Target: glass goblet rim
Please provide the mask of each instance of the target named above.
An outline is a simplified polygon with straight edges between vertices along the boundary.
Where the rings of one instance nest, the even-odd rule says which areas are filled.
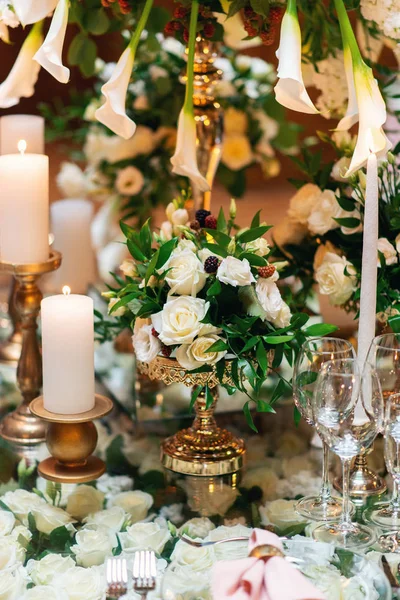
[[[302,343],[301,350],[306,348],[312,343],[314,343],[319,340],[324,341],[328,341],[341,342],[348,347],[349,350],[354,350],[353,345],[347,340],[330,336],[331,337],[318,337],[312,338]],[[328,355],[343,354],[344,350],[318,350],[308,347],[309,351],[316,355],[322,355],[320,356]],[[353,358],[352,356],[348,358]],[[298,355],[301,356],[301,353]]]
[[[391,345],[387,343],[383,343],[385,338],[389,338],[389,337],[393,338],[398,339],[398,340],[400,344],[400,333],[386,333],[375,337],[372,341],[371,344],[371,348],[373,347],[380,348],[386,350],[399,350],[400,352],[400,345],[398,348]]]

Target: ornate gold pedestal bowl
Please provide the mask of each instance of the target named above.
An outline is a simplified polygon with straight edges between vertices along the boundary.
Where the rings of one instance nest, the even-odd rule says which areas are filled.
[[[214,412],[218,397],[218,381],[215,371],[204,373],[192,373],[184,369],[173,359],[161,357],[157,357],[153,362],[147,363],[138,362],[138,370],[147,375],[150,379],[162,381],[167,385],[174,383],[182,383],[189,387],[207,384],[213,397],[213,403],[207,407],[204,392],[200,393],[194,404],[195,418],[192,426],[179,432],[168,438],[162,443],[161,454],[162,465],[175,472],[187,475],[206,476],[222,475],[238,471],[243,465],[245,454],[245,448],[244,441],[225,430],[218,427],[214,417]],[[226,379],[229,380],[229,361],[227,367]]]

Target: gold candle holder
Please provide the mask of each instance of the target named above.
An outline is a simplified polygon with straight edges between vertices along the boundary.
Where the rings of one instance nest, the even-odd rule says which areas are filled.
[[[15,299],[18,282],[13,278],[10,287],[10,291],[8,301],[8,313],[10,320],[12,329],[8,338],[0,344],[0,362],[8,364],[17,364],[21,355],[22,339],[22,331],[21,324],[15,303]]]
[[[113,403],[109,398],[95,394],[95,405],[92,410],[77,414],[68,415],[53,413],[45,409],[42,396],[33,400],[30,405],[31,412],[38,418],[48,423],[46,438],[46,444],[52,456],[39,463],[37,472],[44,478],[57,483],[82,483],[95,480],[105,472],[106,467],[104,461],[92,455],[97,445],[97,430],[92,421],[102,417],[112,411]]]
[[[38,287],[37,282],[41,275],[58,269],[61,264],[61,254],[55,250],[51,250],[47,261],[40,263],[17,264],[6,262],[0,262],[0,272],[12,274],[16,282],[15,305],[20,317],[22,337],[21,351],[17,369],[17,383],[23,398],[21,405],[13,412],[5,416],[0,426],[0,436],[23,449],[41,443],[45,441],[45,423],[30,413],[29,403],[39,395],[42,384],[42,361],[37,336],[37,318],[39,314],[42,294]]]
[[[351,497],[356,500],[363,500],[371,496],[378,496],[383,494],[388,490],[384,479],[375,473],[368,467],[367,460],[367,454],[361,454],[356,456],[352,465],[350,472],[349,492]],[[341,475],[335,479],[333,483],[335,489],[342,493],[342,487],[343,483]]]

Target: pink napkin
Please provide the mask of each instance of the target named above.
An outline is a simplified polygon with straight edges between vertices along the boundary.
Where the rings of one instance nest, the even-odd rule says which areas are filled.
[[[326,600],[325,596],[306,579],[294,566],[282,557],[271,557],[267,561],[253,557],[243,559],[217,562],[213,569],[212,576],[212,591],[214,600]],[[272,545],[283,551],[282,544],[278,536],[270,532],[258,529],[254,529],[249,541],[249,554],[255,547],[266,544]]]

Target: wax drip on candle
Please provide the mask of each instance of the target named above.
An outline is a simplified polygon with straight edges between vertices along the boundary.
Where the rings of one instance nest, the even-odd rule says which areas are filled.
[[[27,148],[27,144],[25,140],[24,139],[20,139],[22,140],[19,140],[18,145],[17,143],[18,151],[22,154],[20,155],[24,155],[25,152]]]
[[[70,295],[71,291],[70,287],[66,285],[62,287],[62,293],[66,296]]]

